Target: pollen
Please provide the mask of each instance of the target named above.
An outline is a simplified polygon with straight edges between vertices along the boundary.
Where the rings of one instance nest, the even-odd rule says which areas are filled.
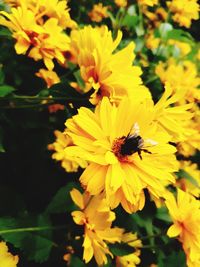
[[[128,161],[128,156],[124,155],[121,154],[121,147],[124,143],[126,138],[125,136],[118,138],[114,140],[112,147],[112,151],[118,159],[119,161],[124,162],[128,162],[129,160]]]

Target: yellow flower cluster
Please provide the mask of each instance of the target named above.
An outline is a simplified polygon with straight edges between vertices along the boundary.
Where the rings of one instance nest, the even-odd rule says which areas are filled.
[[[188,28],[191,26],[191,21],[194,20],[198,20],[199,16],[199,9],[200,7],[198,3],[198,0],[173,0],[167,2],[169,9],[174,15],[172,16],[173,20],[179,24],[181,26]]]
[[[172,218],[174,224],[169,228],[167,233],[169,237],[174,237],[178,236],[181,243],[186,254],[187,258],[187,267],[198,267],[200,264],[200,202],[192,196],[185,192],[179,189],[177,197],[177,202],[172,194],[169,196],[166,202],[166,205]]]
[[[51,0],[53,1],[42,0],[36,1],[25,0],[27,1],[11,1],[12,7],[10,13],[3,11],[0,12],[0,24],[9,28],[13,32],[13,37],[16,41],[15,48],[17,54],[23,54],[27,53],[29,57],[30,57],[37,61],[43,59],[45,65],[50,72],[54,67],[53,59],[56,59],[59,63],[64,64],[65,62],[64,52],[65,54],[69,48],[70,38],[62,31],[67,28],[74,28],[76,24],[70,17],[68,7],[67,9],[66,1]]]
[[[188,81],[181,79],[180,75],[168,73],[164,63],[160,63],[155,70],[165,85],[165,91],[157,103],[153,102],[150,92],[142,83],[140,76],[142,72],[139,67],[132,64],[135,57],[133,43],[120,50],[116,50],[122,38],[122,34],[119,30],[114,40],[111,33],[106,26],[98,27],[85,26],[85,28],[71,31],[70,57],[72,62],[79,66],[81,77],[85,83],[84,87],[77,89],[83,92],[91,92],[90,101],[96,106],[94,110],[84,107],[78,108],[78,113],[66,121],[64,133],[57,132],[57,141],[49,148],[55,151],[53,158],[62,161],[62,166],[69,171],[77,171],[78,165],[85,169],[80,178],[80,182],[85,191],[83,197],[77,190],[72,191],[72,198],[81,211],[76,211],[72,213],[75,223],[84,226],[84,253],[83,257],[86,263],[90,261],[93,256],[99,265],[107,262],[106,255],[113,256],[108,247],[107,243],[123,242],[122,230],[115,234],[115,238],[108,236],[107,231],[112,235],[115,230],[111,228],[111,224],[115,217],[112,210],[121,205],[128,214],[143,209],[145,202],[145,190],[147,190],[156,205],[160,205],[163,199],[168,199],[169,192],[166,185],[176,185],[174,172],[178,171],[180,165],[175,156],[177,146],[180,151],[180,145],[192,139],[188,137],[197,132],[194,128],[188,127],[188,124],[197,120],[197,112],[194,107],[191,89],[193,83],[195,93],[199,82],[194,66],[186,62],[184,66],[179,69],[185,76],[186,66],[194,71],[187,76]],[[129,261],[134,266],[140,263],[139,249],[127,256],[115,258],[117,266],[127,266]],[[102,215],[106,219],[100,219]]]
[[[10,253],[8,252],[8,248],[5,242],[0,242],[0,267],[17,267],[17,264],[19,260],[18,256],[14,256]]]

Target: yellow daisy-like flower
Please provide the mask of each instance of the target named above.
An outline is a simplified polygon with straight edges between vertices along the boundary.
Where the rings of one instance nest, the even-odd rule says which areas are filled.
[[[96,3],[93,7],[93,8],[88,14],[91,20],[97,22],[101,22],[102,20],[103,19],[108,17],[107,11],[108,7],[109,6],[103,6],[103,4],[101,3],[97,4]]]
[[[170,82],[171,86],[175,92],[178,90],[185,92],[185,95],[179,101],[180,104],[183,104],[187,102],[198,102],[200,99],[200,91],[198,88],[200,84],[200,78],[198,77],[198,73],[196,65],[190,61],[185,60],[178,63],[175,59],[171,58],[166,62],[160,62],[157,66],[155,70],[156,74],[161,78],[162,83]]]
[[[79,66],[80,66],[81,75],[86,84],[88,90],[92,88],[94,89],[94,93],[92,94],[90,99],[93,104],[97,104],[101,100],[103,96],[108,96],[112,102],[118,102],[126,95],[130,95],[136,91],[140,96],[142,94],[150,97],[147,89],[142,84],[140,76],[142,72],[140,68],[132,65],[135,56],[133,52],[135,46],[133,42],[131,43],[123,49],[113,54],[113,52],[118,45],[122,37],[122,33],[119,31],[116,39],[112,40],[112,34],[106,26],[99,28],[92,28],[91,26],[87,26],[78,31],[72,31],[71,38],[71,48],[72,52],[75,56]]]
[[[187,257],[187,263],[188,267],[195,267],[200,266],[200,202],[193,197],[189,194],[179,189],[178,188],[177,202],[172,194],[167,200],[166,205],[174,224],[169,228],[167,233],[169,237],[177,237],[182,244],[184,250]]]
[[[158,0],[138,0],[138,4],[141,5],[153,6],[158,4]]]
[[[163,181],[174,182],[174,178],[172,172],[177,170],[177,162],[174,154],[176,150],[174,146],[167,144],[170,138],[168,134],[161,129],[158,130],[157,123],[153,123],[154,115],[153,108],[149,105],[148,101],[138,103],[135,97],[132,101],[128,98],[124,98],[117,107],[109,102],[108,98],[104,97],[102,101],[96,108],[94,114],[91,110],[82,107],[78,111],[78,115],[74,116],[66,122],[67,132],[71,137],[75,146],[66,148],[65,152],[74,155],[78,155],[90,163],[79,179],[89,193],[95,196],[104,190],[106,198],[111,208],[117,207],[120,203],[126,211],[130,213],[143,208],[145,200],[143,189],[146,188],[157,198],[164,195],[164,191]]]
[[[18,54],[25,54],[30,49],[28,56],[33,58],[36,61],[42,58],[48,70],[52,70],[54,66],[53,59],[55,58],[58,62],[63,63],[65,62],[64,52],[69,51],[69,46],[70,40],[68,36],[63,33],[63,29],[58,25],[58,20],[55,18],[49,18],[42,26],[36,23],[35,13],[28,9],[26,5],[23,5],[16,8],[11,8],[11,14],[4,11],[0,11],[0,24],[9,28],[13,33],[13,38],[16,39],[15,49]]]
[[[177,184],[182,190],[187,192],[191,194],[196,197],[199,197],[200,195],[200,170],[198,169],[198,165],[189,161],[180,161],[180,169],[185,171],[186,173],[185,175],[183,172],[183,174],[177,182]],[[193,178],[189,179],[188,178],[184,176],[187,175],[187,174]]]
[[[18,256],[14,256],[10,253],[8,252],[8,248],[5,242],[0,242],[0,267],[16,267],[19,260]]]
[[[199,7],[198,0],[174,0],[166,2],[169,8],[169,9],[174,15],[172,16],[173,20],[179,24],[181,26],[188,28],[192,25],[191,24],[192,19],[197,20],[198,20],[199,16]]]
[[[48,149],[51,150],[56,151],[52,154],[52,158],[56,160],[57,161],[61,161],[61,166],[68,172],[75,172],[77,171],[79,167],[84,168],[87,166],[87,162],[83,159],[79,158],[79,156],[74,156],[68,155],[68,154],[65,150],[66,147],[74,146],[72,140],[68,135],[57,130],[54,133],[56,137],[56,141],[52,144],[48,145]]]
[[[176,40],[170,39],[168,41],[169,46],[170,45],[171,45],[175,46],[179,49],[182,56],[185,56],[191,52],[191,48],[190,44]]]
[[[184,96],[185,95],[184,91],[178,90],[173,94],[173,90],[170,83],[166,83],[165,87],[165,91],[163,95],[160,100],[156,103],[155,108],[155,119],[163,129],[165,129],[172,137],[172,141],[177,142],[183,141],[186,140],[191,133],[191,129],[188,128],[188,122],[192,118],[194,114],[190,111],[193,105],[194,104],[188,104],[177,106],[171,106],[181,100]]]
[[[44,0],[6,0],[5,2],[9,4],[10,6],[15,7],[22,7],[27,6],[27,9],[33,12],[35,16],[35,20],[41,25],[44,24],[45,19],[43,18],[56,18],[58,21],[58,25],[62,27],[64,29],[69,28],[73,28],[77,27],[77,26],[76,22],[71,19],[68,6],[67,7],[68,1],[66,0],[50,0],[52,1]]]
[[[136,267],[140,262],[140,257],[139,259],[140,253],[140,249],[138,249],[142,247],[142,241],[137,238],[137,234],[129,233],[124,233],[122,237],[122,242],[127,243],[128,243],[128,245],[133,247],[134,248],[134,252],[128,255],[122,256],[123,257],[117,256],[116,259],[116,267]]]
[[[127,5],[127,0],[114,0],[115,4],[119,7],[126,7]]]
[[[107,263],[107,259],[106,254],[107,254],[113,257],[112,253],[109,250],[107,243],[111,243],[120,242],[122,237],[123,229],[117,228],[111,228],[112,223],[115,219],[115,213],[110,210],[102,194],[94,197],[89,196],[89,194],[85,193],[82,195],[78,190],[74,189],[70,193],[72,198],[74,202],[80,209],[80,211],[73,211],[72,214],[74,222],[79,225],[83,225],[85,230],[84,236],[83,249],[84,247],[83,258],[86,263],[87,263],[94,257],[98,265],[102,265]]]
[[[36,74],[36,76],[42,78],[46,83],[48,88],[52,86],[52,85],[60,82],[60,78],[58,76],[56,72],[47,70],[45,69],[40,69]]]

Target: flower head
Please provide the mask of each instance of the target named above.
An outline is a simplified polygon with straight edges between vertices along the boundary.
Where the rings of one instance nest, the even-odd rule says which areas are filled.
[[[5,242],[0,242],[0,267],[16,267],[19,260],[18,256],[14,256],[10,253],[8,252],[8,248]]]
[[[186,254],[187,258],[187,263],[188,267],[196,267],[200,265],[200,202],[193,197],[189,194],[181,190],[178,190],[177,202],[172,194],[166,201],[166,205],[168,209],[174,224],[169,228],[167,233],[169,237],[174,237],[178,236],[181,243]]]
[[[123,229],[117,228],[111,228],[112,223],[115,218],[115,214],[109,208],[102,194],[94,197],[89,196],[89,194],[85,193],[82,195],[78,190],[74,189],[70,192],[72,198],[75,203],[80,209],[80,211],[73,211],[72,214],[74,220],[76,224],[84,226],[84,237],[83,248],[84,246],[83,258],[87,264],[92,259],[93,255],[98,265],[107,264],[107,259],[106,254],[109,254],[112,258],[113,256],[109,249],[107,243],[111,243],[120,242],[122,237]]]
[[[143,189],[146,188],[157,198],[163,196],[164,190],[163,181],[174,182],[174,177],[171,173],[177,169],[177,163],[174,154],[176,149],[168,143],[170,136],[162,130],[157,128],[157,123],[153,123],[154,112],[147,101],[141,102],[133,102],[127,98],[121,101],[118,107],[111,104],[107,98],[103,98],[102,102],[97,106],[94,113],[90,110],[86,108],[80,108],[77,115],[66,121],[67,132],[72,139],[75,146],[66,148],[66,152],[72,155],[78,155],[82,158],[86,159],[90,163],[80,178],[82,184],[90,194],[96,195],[104,191],[109,205],[113,208],[117,207],[120,203],[127,212],[132,212],[143,208],[145,199]]]
[[[138,4],[140,5],[144,5],[151,6],[157,5],[159,0],[138,0]]]
[[[114,0],[115,4],[119,7],[126,7],[127,5],[127,0]]]
[[[94,92],[91,96],[90,99],[93,104],[97,104],[101,100],[103,96],[108,96],[112,102],[118,102],[122,99],[124,95],[130,95],[136,92],[140,95],[150,95],[147,89],[142,85],[142,81],[140,77],[142,73],[140,68],[132,65],[133,60],[135,56],[133,52],[135,46],[133,42],[120,51],[113,53],[122,38],[122,33],[119,31],[115,40],[113,40],[111,30],[110,32],[106,26],[99,28],[92,28],[91,26],[87,26],[78,31],[72,31],[71,38],[71,49],[80,68],[81,75],[87,86],[85,87],[89,90],[93,88]]]
[[[58,76],[56,72],[44,69],[39,69],[39,70],[36,74],[36,76],[42,78],[46,83],[48,88],[52,86],[52,85],[60,82],[60,78]]]
[[[85,160],[78,157],[77,155],[75,156],[68,155],[68,154],[69,153],[65,152],[65,148],[68,147],[73,146],[73,144],[72,140],[68,135],[57,130],[54,133],[56,137],[56,141],[52,144],[48,145],[48,149],[51,150],[56,151],[52,154],[52,158],[58,161],[61,161],[61,166],[68,172],[76,172],[78,169],[78,167],[86,168],[87,164]]]
[[[109,6],[103,6],[103,4],[101,3],[97,4],[96,3],[93,7],[93,8],[88,14],[91,20],[97,22],[101,22],[102,20],[103,19],[108,17],[107,11],[108,7]]]
[[[136,267],[140,262],[140,257],[139,259],[140,253],[140,248],[142,247],[142,243],[140,239],[137,238],[137,234],[129,233],[124,233],[122,237],[122,242],[127,243],[128,245],[133,247],[134,249],[133,253],[123,256],[117,256],[116,259],[116,267]]]
[[[199,17],[199,7],[198,0],[171,0],[173,1],[168,1],[167,3],[170,10],[174,15],[172,16],[173,20],[179,24],[181,26],[188,28],[191,26],[191,21],[192,19],[197,20]]]

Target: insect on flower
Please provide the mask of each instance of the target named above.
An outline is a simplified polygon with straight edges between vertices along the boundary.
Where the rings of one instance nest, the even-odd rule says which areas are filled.
[[[152,146],[158,144],[155,141],[148,139],[144,141],[140,135],[139,136],[140,131],[139,126],[136,122],[133,126],[134,133],[132,134],[131,135],[132,129],[129,133],[125,138],[125,140],[123,136],[124,141],[121,146],[120,150],[120,154],[123,156],[129,155],[129,156],[137,152],[141,160],[142,160],[142,156],[141,153],[142,151],[149,154],[153,154],[144,147],[145,143],[149,143]]]

